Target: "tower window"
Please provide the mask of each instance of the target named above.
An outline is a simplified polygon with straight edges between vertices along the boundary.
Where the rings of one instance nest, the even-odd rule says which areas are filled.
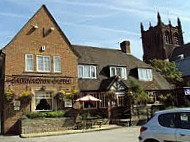
[[[174,33],[174,43],[177,45],[179,45],[179,38],[178,33]]]
[[[167,44],[171,44],[172,43],[171,38],[171,37],[168,31],[166,31],[165,34],[165,40]]]

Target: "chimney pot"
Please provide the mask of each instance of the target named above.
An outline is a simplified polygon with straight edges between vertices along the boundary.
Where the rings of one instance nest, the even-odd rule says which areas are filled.
[[[124,41],[120,43],[120,45],[121,51],[127,54],[131,54],[130,45],[130,41]]]

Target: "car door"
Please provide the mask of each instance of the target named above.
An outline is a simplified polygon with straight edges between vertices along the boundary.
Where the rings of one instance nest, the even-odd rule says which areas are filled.
[[[176,123],[176,114],[174,113],[164,113],[166,114],[162,114],[158,116],[158,120],[159,124],[163,127],[161,127],[157,130],[156,137],[158,139],[165,142],[175,142],[176,140],[176,132],[177,128]]]
[[[183,113],[179,113],[179,118],[178,116],[179,120],[179,127],[176,132],[176,136],[177,140],[175,141],[180,142],[190,142],[190,112],[181,112]]]

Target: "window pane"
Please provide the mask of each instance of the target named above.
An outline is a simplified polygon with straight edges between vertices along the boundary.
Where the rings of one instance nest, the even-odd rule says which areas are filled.
[[[78,77],[81,78],[83,77],[83,66],[78,66]]]
[[[148,71],[148,79],[151,80],[152,80],[152,70],[150,68]]]
[[[110,75],[111,77],[116,75],[116,72],[114,67],[111,67],[111,74]]]
[[[119,68],[116,68],[116,75],[120,76],[121,78],[121,68],[117,67]]]
[[[78,65],[78,77],[81,78],[96,78],[96,66],[88,65]]]
[[[177,127],[176,120],[175,122],[176,118],[176,117],[175,113],[169,113],[167,114],[163,114],[158,117],[159,124],[164,127],[172,128],[176,128]]]
[[[43,57],[41,56],[37,56],[37,71],[43,71]]]
[[[25,55],[25,62],[26,60],[25,66],[25,70],[28,71],[33,71],[33,55]]]
[[[106,101],[105,94],[99,94],[99,98],[101,101],[99,104],[100,108],[105,108],[106,106]]]
[[[43,59],[44,63],[43,61],[44,67],[44,71],[50,71],[50,57],[44,57]]]
[[[118,106],[124,106],[124,96],[122,95],[118,95],[118,101],[117,99]]]
[[[54,72],[61,72],[61,61],[60,57],[56,56],[54,56]]]
[[[91,76],[92,78],[96,77],[96,70],[95,72],[96,67],[95,66],[91,66]]]
[[[89,78],[90,76],[90,66],[84,66],[84,77],[85,77]]]
[[[123,67],[122,69],[121,76],[122,79],[127,79],[126,68]]]
[[[150,81],[152,81],[153,77],[152,79],[152,69],[138,69],[139,80]]]
[[[190,113],[180,113],[180,119],[179,117],[180,121],[180,128],[185,129],[190,129]]]

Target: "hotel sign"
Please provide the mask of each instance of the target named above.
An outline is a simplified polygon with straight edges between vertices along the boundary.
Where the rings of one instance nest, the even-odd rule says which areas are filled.
[[[72,82],[72,78],[62,78],[64,77],[60,78],[56,77],[57,78],[53,77],[36,77],[30,76],[26,77],[18,76],[13,76],[9,77],[6,77],[5,83],[6,82],[8,82],[14,84],[72,84],[73,80]]]

